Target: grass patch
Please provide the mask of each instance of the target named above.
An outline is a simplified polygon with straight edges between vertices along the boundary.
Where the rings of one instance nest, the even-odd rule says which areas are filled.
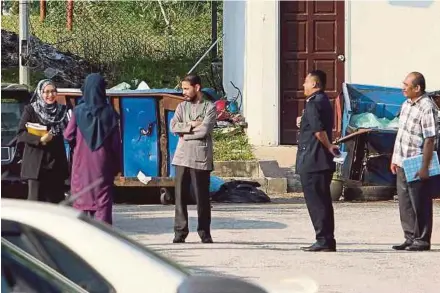
[[[52,44],[59,52],[69,52],[82,58],[97,68],[105,75],[110,87],[122,82],[132,83],[132,80],[146,81],[151,88],[174,88],[177,83],[204,53],[211,43],[211,1],[162,1],[167,24],[158,1],[75,1],[73,27],[71,31],[66,30],[66,4],[62,1],[47,1],[47,14],[44,22],[39,22],[39,1],[32,1],[30,7],[30,33],[45,43]],[[18,5],[16,1],[5,1],[6,6],[13,6],[12,15],[3,15],[1,21],[2,29],[18,33],[19,28]],[[208,55],[195,71],[203,77],[209,73],[210,57]],[[220,1],[218,8],[218,36],[222,34],[222,6]],[[18,82],[18,75],[14,80],[4,76],[2,70],[2,82]],[[83,78],[90,72],[78,72],[79,76]],[[222,47],[221,40],[217,47],[221,56]],[[205,77],[204,86],[212,86]]]
[[[224,129],[218,129],[214,130],[213,134],[214,146],[214,161],[231,161],[256,160],[253,154],[251,145],[249,144],[247,136],[242,128],[239,127],[231,132],[224,132]]]

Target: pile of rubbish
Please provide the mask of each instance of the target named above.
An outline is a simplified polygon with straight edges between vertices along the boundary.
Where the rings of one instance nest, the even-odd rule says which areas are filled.
[[[133,90],[131,85],[129,83],[123,82],[121,83],[120,83],[109,89],[112,90]],[[131,81],[135,84],[137,84],[137,90],[146,90],[150,89],[149,85],[144,81],[142,81],[139,83],[138,84],[138,80],[133,80]]]
[[[59,87],[64,87],[79,88],[88,73],[98,71],[98,69],[92,64],[80,57],[70,53],[64,53],[60,52],[53,46],[43,42],[37,38],[31,35],[30,40],[28,56],[26,56],[27,64],[33,71],[37,71],[44,72],[45,76],[52,79],[57,83]],[[1,34],[1,63],[2,69],[19,66],[19,36],[15,33],[1,29]]]
[[[247,124],[244,117],[240,114],[241,110],[241,102],[239,106],[238,101],[243,101],[243,97],[240,88],[235,85],[232,81],[230,81],[231,85],[237,90],[237,95],[229,98],[216,99],[215,103],[217,112],[217,128],[226,128],[226,130],[237,127],[246,128]]]
[[[238,180],[226,181],[219,177],[215,176],[210,176],[210,198],[211,202],[222,203],[267,203],[271,202],[270,197],[263,191],[258,188],[262,186],[257,182],[245,180]],[[189,204],[196,204],[196,199],[193,188],[194,187],[190,186],[190,191]]]
[[[372,113],[360,113],[362,114],[357,114],[352,116],[350,120],[350,125],[358,129],[361,128],[368,128],[391,129],[395,129],[399,127],[399,118],[397,117],[392,120],[390,120],[386,118],[379,118],[375,115]]]
[[[270,197],[266,193],[257,188],[262,186],[257,182],[241,180],[233,180],[233,181],[222,183],[215,191],[211,191],[210,197],[212,202],[227,203],[266,203],[270,202]]]
[[[19,64],[19,58],[18,60],[19,52],[19,39],[17,34],[1,29],[1,68],[17,67]]]
[[[240,114],[238,105],[235,100],[230,100],[220,99],[215,102],[217,113],[217,127],[222,128],[232,127],[237,126],[246,127],[247,125],[244,117]]]

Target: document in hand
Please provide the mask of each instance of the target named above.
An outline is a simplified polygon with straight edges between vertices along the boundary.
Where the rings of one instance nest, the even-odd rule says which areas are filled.
[[[420,170],[422,165],[423,156],[422,154],[413,157],[404,159],[402,162],[403,167],[407,181],[407,182],[411,182],[416,181],[421,179],[417,177],[415,177],[416,173]],[[440,174],[440,165],[438,156],[436,152],[434,152],[433,155],[429,169],[429,175],[430,177],[435,176]]]
[[[38,136],[42,137],[48,133],[47,127],[42,125],[38,123],[32,123],[28,122],[25,126],[26,126],[28,133]]]
[[[348,153],[347,152],[343,152],[341,151],[339,156],[335,157],[334,157],[333,161],[339,164],[344,164],[346,158]]]

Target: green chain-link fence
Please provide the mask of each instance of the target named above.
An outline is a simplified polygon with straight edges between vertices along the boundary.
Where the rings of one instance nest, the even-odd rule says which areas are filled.
[[[130,83],[135,79],[146,81],[150,87],[174,87],[180,79],[196,62],[211,45],[213,25],[217,27],[218,36],[222,35],[222,3],[217,0],[217,23],[212,21],[212,1],[165,1],[74,1],[72,30],[67,30],[66,1],[46,1],[46,16],[44,21],[40,22],[40,1],[31,1],[30,6],[29,28],[31,35],[54,47],[60,52],[74,55],[77,60],[81,59],[86,66],[81,66],[83,72],[73,72],[68,74],[78,74],[83,79],[88,72],[100,71],[107,77],[111,86],[124,81]],[[1,28],[18,34],[19,30],[18,1],[3,1]],[[213,74],[211,68],[212,56],[211,54],[194,70],[204,77],[207,86],[218,87],[220,74]],[[33,64],[34,70],[43,71],[48,64]],[[220,60],[222,44],[221,40],[218,45]],[[34,58],[34,63],[42,62],[40,58]]]

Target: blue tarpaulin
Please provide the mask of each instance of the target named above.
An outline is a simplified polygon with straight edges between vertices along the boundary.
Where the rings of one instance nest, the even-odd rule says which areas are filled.
[[[347,163],[343,165],[343,178],[362,181],[363,185],[372,185],[395,186],[395,177],[390,170],[391,157],[397,132],[396,123],[398,114],[402,104],[406,99],[399,88],[384,87],[368,85],[350,84],[344,84],[343,91],[344,96],[342,130],[343,136],[355,133],[361,128],[367,128],[374,129],[374,131],[359,133],[343,143],[342,150],[348,151]]]

